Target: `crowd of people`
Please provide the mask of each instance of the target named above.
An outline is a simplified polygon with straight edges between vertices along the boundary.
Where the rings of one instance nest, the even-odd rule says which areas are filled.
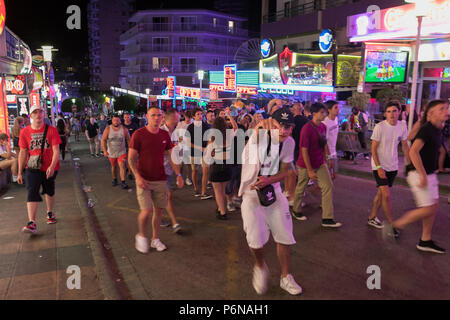
[[[0,135],[1,157],[10,162],[0,161],[0,168],[15,161],[12,171],[19,185],[26,181],[28,193],[27,205],[29,221],[22,231],[36,233],[35,216],[38,202],[43,201],[38,192],[42,185],[46,200],[49,225],[57,222],[54,213],[55,180],[59,169],[59,160],[68,148],[70,133],[78,141],[80,132],[84,132],[88,141],[92,157],[107,157],[111,166],[112,188],[119,185],[119,177],[122,189],[128,189],[127,179],[135,180],[137,198],[140,209],[135,246],[140,253],[147,253],[151,247],[161,252],[167,249],[159,236],[164,209],[168,213],[174,233],[182,229],[177,221],[173,196],[177,189],[185,185],[193,187],[193,196],[201,200],[215,199],[217,220],[227,220],[229,213],[240,209],[247,242],[254,257],[253,286],[258,294],[266,293],[269,273],[264,257],[264,248],[271,234],[277,245],[277,252],[281,268],[280,287],[295,296],[303,292],[289,271],[289,249],[295,243],[292,218],[301,221],[308,220],[303,212],[304,200],[310,186],[320,189],[322,196],[322,215],[321,226],[325,228],[340,228],[343,224],[335,220],[333,189],[339,166],[337,147],[339,128],[339,105],[337,101],[289,104],[279,99],[273,99],[263,108],[259,109],[253,104],[236,104],[230,107],[205,110],[198,108],[180,111],[173,109],[164,111],[157,107],[149,107],[146,117],[138,118],[125,113],[122,118],[115,114],[108,120],[105,116],[85,118],[58,119],[56,129],[44,123],[44,110],[34,106],[29,114],[33,122],[24,128],[25,119],[16,119],[21,130],[13,132],[15,152],[9,147],[8,136]],[[384,237],[397,237],[406,226],[421,219],[424,228],[416,249],[436,253],[446,253],[432,239],[431,232],[438,206],[438,182],[436,173],[441,170],[440,161],[445,131],[448,126],[448,101],[434,100],[429,103],[412,131],[408,133],[406,121],[401,120],[402,107],[398,102],[390,101],[384,109],[384,120],[375,125],[371,138],[371,166],[378,189],[367,224],[383,231]],[[390,190],[400,169],[398,151],[399,143],[405,159],[407,177],[417,208],[396,219],[392,211]],[[368,122],[361,111],[356,109],[349,118],[348,127],[358,133],[361,144],[365,143]],[[377,216],[381,206],[386,217],[384,224]],[[150,241],[147,226],[151,216],[152,233]]]

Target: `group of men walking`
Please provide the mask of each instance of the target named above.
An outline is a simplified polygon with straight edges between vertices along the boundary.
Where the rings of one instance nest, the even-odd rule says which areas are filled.
[[[212,198],[207,192],[208,183],[212,181],[216,197],[218,218],[224,220],[226,195],[222,183],[230,180],[233,166],[238,165],[242,171],[236,194],[242,200],[241,211],[246,240],[255,260],[252,283],[257,294],[264,294],[268,287],[269,270],[264,260],[263,249],[271,234],[277,244],[277,252],[281,268],[280,287],[295,296],[303,291],[289,271],[289,249],[295,244],[292,217],[303,222],[308,218],[302,212],[304,195],[310,181],[316,182],[322,193],[322,228],[339,228],[343,224],[334,220],[333,183],[338,167],[336,145],[339,125],[338,121],[339,105],[335,100],[324,103],[313,103],[310,108],[312,121],[301,114],[294,115],[288,107],[272,104],[269,118],[261,119],[245,132],[239,127],[230,111],[226,110],[211,127],[202,120],[203,110],[194,110],[192,124],[188,116],[180,122],[180,114],[175,110],[168,110],[163,121],[163,111],[156,107],[149,107],[147,114],[147,125],[130,133],[116,115],[102,133],[101,145],[104,155],[109,158],[114,186],[118,185],[117,170],[118,165],[122,187],[126,190],[126,162],[136,181],[136,193],[140,211],[138,218],[138,233],[135,237],[135,248],[145,254],[152,248],[161,251],[168,249],[159,238],[163,209],[168,211],[175,233],[181,229],[176,220],[172,198],[176,189],[192,183],[196,196],[206,200]],[[408,132],[405,122],[398,120],[401,109],[397,102],[389,102],[384,111],[385,120],[376,125],[372,135],[372,170],[378,189],[368,221],[369,226],[382,229],[385,237],[398,237],[402,229],[418,220],[422,221],[423,231],[416,249],[437,253],[446,253],[432,240],[431,233],[438,206],[438,183],[436,174],[440,147],[442,143],[441,131],[448,116],[448,102],[436,100],[429,103],[421,120],[421,126],[408,147]],[[38,202],[42,201],[38,191],[41,185],[46,196],[48,223],[55,223],[54,206],[55,180],[59,167],[59,136],[53,127],[43,124],[43,110],[33,107],[31,111],[32,125],[21,132],[18,172],[18,183],[24,183],[23,173],[26,166],[29,223],[23,228],[25,232],[36,233],[35,219]],[[418,208],[395,220],[392,211],[390,189],[393,185],[399,169],[397,148],[400,143],[407,167],[407,180]],[[377,216],[380,206],[385,214],[387,222],[383,224]],[[191,169],[191,180],[182,176],[182,167]],[[296,185],[293,195],[287,190],[292,177]],[[234,148],[241,149],[241,156],[235,164]],[[151,216],[152,237],[148,235],[147,227]],[[40,165],[35,166],[33,158],[37,156],[41,158]],[[198,182],[200,166],[202,171],[201,188]],[[213,134],[207,132],[214,128]]]

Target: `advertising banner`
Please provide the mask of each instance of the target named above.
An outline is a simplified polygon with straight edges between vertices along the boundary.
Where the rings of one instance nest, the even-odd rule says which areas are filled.
[[[270,84],[289,85],[293,87],[297,86],[332,86],[333,82],[333,56],[330,54],[307,54],[293,53],[287,47],[283,53],[264,60],[260,60],[260,84]]]
[[[355,87],[358,85],[359,75],[361,68],[361,56],[339,55],[338,54],[337,64],[336,87]]]
[[[5,79],[2,77],[0,77],[0,132],[2,133],[6,133],[9,137],[9,128],[8,113],[8,109],[6,104],[5,89]]]

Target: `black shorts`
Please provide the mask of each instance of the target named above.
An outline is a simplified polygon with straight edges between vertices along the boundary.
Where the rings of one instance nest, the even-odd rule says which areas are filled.
[[[47,195],[51,197],[55,196],[55,180],[58,173],[59,172],[55,171],[54,176],[49,179],[46,178],[46,172],[37,172],[26,170],[25,173],[25,180],[26,186],[28,193],[27,202],[42,202],[42,198],[40,194],[40,187],[42,186],[43,190],[41,195]]]
[[[385,171],[386,175],[386,179],[381,179],[378,174],[378,172],[377,170],[373,170],[373,174],[375,178],[377,185],[377,187],[383,186],[387,186],[392,187],[395,179],[397,175],[398,171]]]
[[[211,165],[210,172],[210,181],[213,182],[227,182],[231,180],[232,172],[231,166],[227,164],[215,164],[215,163]]]
[[[19,145],[19,138],[13,138],[13,147],[16,148],[20,148]]]

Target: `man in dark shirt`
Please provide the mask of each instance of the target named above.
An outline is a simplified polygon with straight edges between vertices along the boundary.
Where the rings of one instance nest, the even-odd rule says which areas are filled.
[[[304,125],[309,122],[309,119],[304,116],[300,114],[294,117],[294,127],[293,131],[292,136],[295,142],[294,159],[294,163],[296,163],[298,159],[299,154],[299,150],[300,138],[301,131]]]
[[[139,125],[132,121],[131,116],[129,113],[125,113],[124,116],[124,126],[128,131],[131,139],[134,132],[139,129]]]
[[[422,219],[422,236],[416,248],[421,251],[445,254],[445,249],[438,246],[431,240],[431,236],[433,225],[438,208],[439,198],[439,189],[437,176],[439,153],[440,146],[442,145],[442,130],[448,118],[448,103],[444,100],[433,100],[427,106],[423,118],[422,117],[423,124],[415,138],[410,150],[410,158],[413,165],[410,169],[407,176],[407,181],[413,194],[416,204],[418,208],[405,213],[402,217],[385,226],[383,230],[383,236],[388,237],[393,237],[393,228],[401,230],[408,225]]]
[[[192,181],[194,186],[195,192],[195,196],[199,197],[203,200],[211,199],[213,197],[206,193],[209,175],[209,167],[203,160],[203,153],[207,146],[207,141],[202,141],[205,133],[210,127],[207,123],[203,122],[202,119],[203,114],[201,109],[197,108],[198,109],[193,110],[194,118],[194,122],[187,127],[186,137],[190,139],[191,153]],[[202,182],[201,193],[199,192],[198,181],[198,168],[200,164],[202,167]]]
[[[95,116],[91,116],[90,121],[86,124],[86,128],[85,133],[90,145],[90,152],[92,157],[100,157],[99,154],[100,145],[99,140],[99,128],[96,122],[94,121],[96,120]],[[95,147],[95,155],[94,152],[94,145]]]
[[[124,125],[123,125],[128,131],[131,139],[135,131],[136,131],[139,129],[139,125],[132,121],[131,116],[129,113],[124,113],[124,117],[123,115],[124,121]],[[128,175],[128,179],[133,180],[133,175],[131,174],[131,170],[129,170],[129,167],[127,163],[126,166],[126,170]],[[127,142],[126,142],[126,146],[127,154],[129,146]]]

